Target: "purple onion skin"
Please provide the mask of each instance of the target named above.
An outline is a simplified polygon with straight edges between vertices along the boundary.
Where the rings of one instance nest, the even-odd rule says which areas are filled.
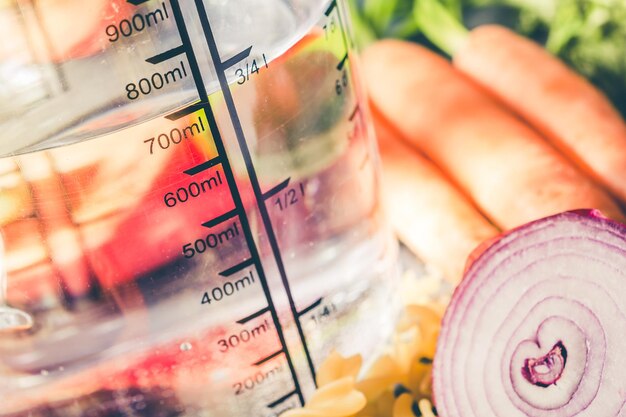
[[[596,210],[576,210],[541,219],[510,231],[488,246],[480,247],[466,271],[465,278],[456,290],[444,318],[433,369],[434,396],[439,416],[445,417],[626,417],[626,226],[605,217]]]

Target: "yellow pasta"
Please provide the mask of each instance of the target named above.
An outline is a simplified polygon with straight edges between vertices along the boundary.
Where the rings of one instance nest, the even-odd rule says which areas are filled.
[[[397,382],[401,381],[403,377],[401,370],[395,360],[390,355],[384,355],[377,360],[362,380],[357,383],[357,389],[363,393],[369,401],[373,401],[386,390],[388,390]]]
[[[413,397],[409,394],[406,393],[399,396],[396,400],[394,404],[392,413],[392,417],[415,417],[413,411],[413,407],[414,401]]]
[[[364,408],[367,402],[365,396],[360,392],[355,389],[355,383],[354,378],[348,376],[329,383],[317,390],[311,397],[304,408],[289,410],[282,415],[285,417],[350,417],[355,415]]]
[[[419,401],[418,406],[420,411],[422,415],[422,417],[435,417],[436,415],[433,410],[431,402],[428,400],[424,399]]]
[[[338,352],[333,351],[318,370],[317,375],[317,384],[321,387],[346,376],[350,376],[356,379],[360,370],[362,363],[362,358],[358,355],[345,358],[341,356]]]
[[[424,304],[426,305],[411,305],[407,306],[403,315],[398,325],[398,330],[403,331],[417,325],[421,330],[424,337],[428,339],[434,339],[436,342],[436,335],[437,335],[442,317],[436,310],[435,305]]]
[[[406,387],[414,396],[418,400],[422,398],[430,398],[431,394],[431,371],[432,365],[428,363],[424,363],[416,360],[412,365],[409,375],[409,381]]]
[[[356,380],[361,371],[362,361],[360,356],[342,357],[338,352],[332,352],[318,371],[318,389],[303,408],[288,411],[283,416],[292,417],[437,417],[431,402],[432,393],[431,370],[442,318],[445,310],[446,300],[440,297],[436,302],[428,301],[435,299],[440,290],[440,285],[433,280],[425,280],[421,289],[413,285],[412,290],[420,294],[415,303],[407,303],[391,343],[385,354],[378,358],[360,379]],[[429,293],[424,298],[424,292]]]
[[[357,414],[357,417],[391,417],[393,413],[393,409],[396,401],[396,398],[391,390],[383,392],[375,401],[370,401],[362,411]]]

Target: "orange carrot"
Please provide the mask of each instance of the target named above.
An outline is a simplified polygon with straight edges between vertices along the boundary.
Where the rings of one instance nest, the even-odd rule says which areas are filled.
[[[623,215],[614,201],[592,181],[583,175],[536,133],[461,75],[456,72],[449,62],[424,48],[417,45],[399,41],[387,40],[370,47],[363,56],[364,75],[374,104],[414,146],[419,148],[471,196],[484,213],[498,225],[504,228],[511,228],[535,219],[571,209],[594,207],[609,215],[622,220]]]
[[[541,46],[502,27],[494,25],[485,25],[471,31],[468,40],[456,51],[453,62],[456,67],[495,95],[518,113],[580,167],[617,197],[626,203],[626,123],[607,98],[586,80],[571,70],[562,62],[544,50]]]
[[[447,278],[455,284],[460,281],[467,257],[480,243],[498,234],[497,228],[489,223],[460,191],[456,189],[432,163],[402,142],[400,136],[379,114],[375,114],[374,121],[382,156],[383,170],[383,192],[387,215],[398,236],[403,243],[427,263],[440,269]]]

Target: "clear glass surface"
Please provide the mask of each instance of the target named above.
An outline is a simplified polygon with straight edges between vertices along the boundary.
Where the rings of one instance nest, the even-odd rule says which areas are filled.
[[[205,1],[6,0],[0,2],[0,37],[14,40],[0,44],[0,306],[0,416],[225,416],[251,412],[268,417],[300,404],[314,388],[315,369],[333,349],[370,358],[393,329],[397,247],[380,212],[377,152],[350,36],[349,17],[342,1],[276,0]]]

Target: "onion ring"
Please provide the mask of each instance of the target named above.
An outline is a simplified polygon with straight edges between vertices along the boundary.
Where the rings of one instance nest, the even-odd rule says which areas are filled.
[[[560,214],[534,222],[507,233],[475,259],[455,293],[444,318],[433,369],[433,381],[436,405],[441,417],[625,417],[626,410],[626,226],[610,220],[594,210],[582,210]]]

